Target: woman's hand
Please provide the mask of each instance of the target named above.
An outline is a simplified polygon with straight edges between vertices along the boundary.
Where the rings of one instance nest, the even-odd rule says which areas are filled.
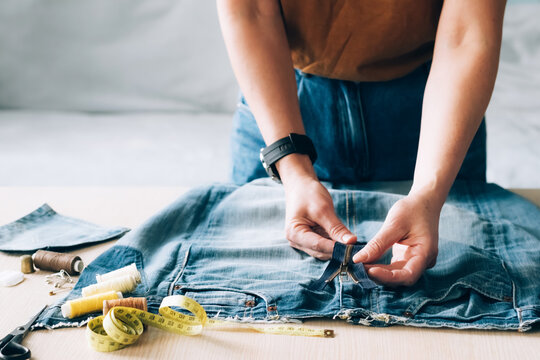
[[[422,274],[424,270],[435,265],[438,252],[438,228],[440,213],[442,205],[428,194],[412,193],[400,200],[392,206],[381,229],[366,246],[353,257],[354,262],[372,263],[379,259],[392,246],[392,257],[390,265],[378,264],[370,264],[365,266],[369,276],[374,280],[387,285],[394,286],[402,285],[409,286],[414,284]]]
[[[356,238],[336,216],[332,199],[326,188],[317,180],[310,161],[306,155],[293,154],[284,158],[278,162],[278,169],[284,185],[286,196],[286,236],[291,246],[321,260],[327,260],[331,258],[335,241],[346,243],[356,243]]]

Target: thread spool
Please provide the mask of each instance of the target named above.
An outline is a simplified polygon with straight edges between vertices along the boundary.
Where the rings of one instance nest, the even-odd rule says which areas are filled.
[[[69,275],[77,275],[82,272],[84,268],[84,264],[79,256],[74,255],[42,250],[39,250],[31,256],[36,267],[42,270],[47,270],[57,272],[61,270],[65,270]]]
[[[87,286],[82,289],[82,294],[84,297],[93,295],[95,294],[107,292],[112,290],[117,291],[124,293],[129,293],[136,289],[138,283],[135,277],[131,275],[123,275],[125,276],[113,278],[109,280]]]
[[[129,265],[124,267],[104,274],[99,275],[96,275],[96,280],[98,283],[106,281],[117,277],[121,277],[125,275],[131,275],[135,277],[138,283],[142,282],[141,281],[141,275],[139,271],[138,271],[135,263],[133,263]]]
[[[24,255],[20,257],[21,265],[21,272],[25,274],[33,273],[35,271],[33,261],[32,256],[28,255]]]
[[[142,297],[128,297],[130,298],[111,300],[103,300],[103,315],[106,315],[110,309],[116,306],[122,306],[134,308],[145,311],[147,311],[147,302],[146,298]]]
[[[66,318],[74,318],[86,314],[98,311],[102,309],[104,301],[109,300],[120,299],[123,297],[121,292],[110,291],[106,293],[102,293],[87,297],[84,297],[68,301],[61,306],[62,315]]]

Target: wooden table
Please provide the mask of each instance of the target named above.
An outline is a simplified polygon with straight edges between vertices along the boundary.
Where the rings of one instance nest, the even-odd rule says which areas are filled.
[[[337,337],[330,339],[310,338],[237,332],[205,331],[202,336],[192,337],[180,336],[149,328],[135,345],[113,353],[96,353],[87,345],[83,328],[58,329],[53,331],[43,330],[30,333],[23,342],[30,348],[34,359],[115,359],[138,358],[164,359],[175,358],[188,359],[265,358],[274,359],[303,358],[348,359],[352,358],[375,359],[539,359],[540,355],[540,331],[521,333],[514,331],[482,331],[414,328],[399,326],[376,328],[348,324],[339,320],[307,320],[307,325],[334,329]],[[15,220],[35,209],[45,202],[49,203],[57,212],[103,225],[135,227],[186,191],[186,188],[110,188],[0,187],[0,225]],[[45,272],[38,272],[27,275],[21,284],[11,288],[0,287],[0,303],[2,311],[0,325],[0,335],[4,335],[26,320],[45,304],[63,297],[65,293],[49,296],[49,286],[44,283]],[[108,242],[76,251],[87,264],[115,243]],[[19,269],[18,255],[0,254],[0,270]],[[530,190],[514,190],[540,205],[540,189]]]

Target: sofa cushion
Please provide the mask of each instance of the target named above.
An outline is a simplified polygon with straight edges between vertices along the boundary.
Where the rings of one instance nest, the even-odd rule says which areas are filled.
[[[0,107],[11,108],[94,111],[169,111],[174,110],[228,112],[234,111],[237,86],[228,61],[218,22],[215,1],[185,0],[181,1],[165,0],[140,1],[128,0],[80,0],[74,1],[6,0],[0,2]]]

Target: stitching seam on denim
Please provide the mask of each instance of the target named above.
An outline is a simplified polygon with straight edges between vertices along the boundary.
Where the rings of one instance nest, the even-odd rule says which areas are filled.
[[[366,130],[364,110],[361,93],[360,86],[361,85],[357,85],[356,89],[360,118],[361,125],[362,129],[363,141],[363,148],[364,152],[363,156],[364,158],[362,164],[363,164],[362,175],[365,179],[368,175],[370,163],[369,165],[369,151],[367,135]]]
[[[184,256],[184,258],[181,269],[175,278],[171,283],[169,287],[168,296],[171,296],[173,291],[174,285],[179,279],[183,273],[185,269],[188,259],[191,247],[191,245],[189,245]]]
[[[355,197],[354,192],[351,192],[352,213],[353,226],[353,230],[351,231],[355,231],[356,229],[356,210]]]
[[[516,312],[517,317],[518,319],[519,325],[518,329],[521,330],[524,326],[524,324],[522,316],[522,309],[518,308],[516,302],[516,287],[514,282],[512,282],[513,298],[513,307]]]
[[[346,209],[346,221],[347,227],[350,231],[349,213],[349,191],[345,191]]]

